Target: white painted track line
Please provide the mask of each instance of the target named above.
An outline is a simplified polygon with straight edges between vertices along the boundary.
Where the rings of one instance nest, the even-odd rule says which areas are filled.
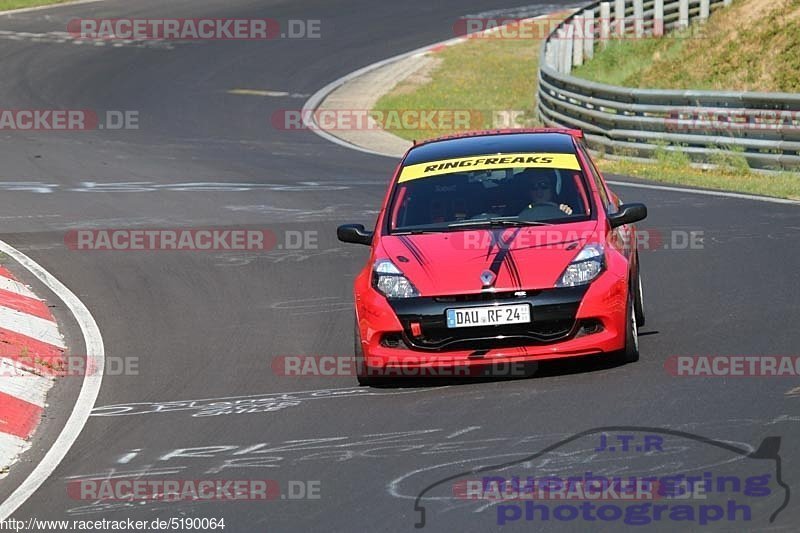
[[[0,522],[5,521],[46,481],[59,465],[81,433],[92,411],[101,387],[105,364],[103,340],[96,322],[91,313],[75,294],[36,262],[4,241],[0,241],[0,251],[11,257],[35,276],[51,290],[66,306],[74,316],[83,335],[87,360],[97,371],[90,376],[85,375],[79,395],[71,414],[59,436],[33,471],[0,506]]]
[[[739,193],[702,189],[685,188],[676,186],[656,185],[627,182],[611,180],[607,180],[607,183],[617,186],[668,191],[722,197],[783,204],[800,205],[800,201]],[[764,179],[769,179],[767,175]]]

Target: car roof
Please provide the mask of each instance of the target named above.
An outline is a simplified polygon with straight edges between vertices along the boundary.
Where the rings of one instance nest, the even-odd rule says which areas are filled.
[[[574,137],[582,137],[582,133],[576,130],[556,129],[540,129],[536,130],[506,130],[474,132],[434,139],[417,144],[409,150],[404,161],[406,165],[453,158],[501,153],[575,153]]]

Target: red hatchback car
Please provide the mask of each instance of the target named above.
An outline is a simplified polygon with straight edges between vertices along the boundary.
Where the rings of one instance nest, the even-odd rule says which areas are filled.
[[[623,204],[609,188],[590,158],[581,131],[553,129],[478,132],[417,143],[404,156],[395,173],[373,231],[356,224],[340,226],[337,232],[340,241],[372,246],[369,261],[355,280],[355,342],[359,383],[370,384],[398,369],[478,368],[482,366],[590,355],[609,355],[627,363],[638,360],[638,327],[645,323],[634,223],[648,216],[643,204]]]

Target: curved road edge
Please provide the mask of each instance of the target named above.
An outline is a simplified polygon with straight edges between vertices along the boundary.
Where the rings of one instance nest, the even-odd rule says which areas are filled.
[[[31,258],[3,241],[0,241],[0,251],[10,257],[26,269],[58,297],[74,317],[82,333],[86,350],[85,368],[91,368],[93,372],[84,376],[80,391],[71,413],[65,425],[42,459],[25,479],[0,506],[0,523],[8,519],[49,477],[62,461],[78,437],[86,423],[94,406],[100,390],[105,369],[105,354],[102,336],[95,320],[91,313],[79,298],[56,278]]]
[[[58,324],[44,298],[39,297],[33,289],[20,282],[12,272],[0,265],[0,407],[0,477],[6,478],[19,459],[31,446],[31,441],[44,415],[49,395],[63,366],[66,343]]]
[[[457,37],[435,43],[387,58],[356,70],[329,83],[312,94],[304,104],[301,112],[304,126],[322,138],[346,148],[374,155],[399,159],[413,143],[380,129],[370,129],[353,133],[324,128],[316,121],[314,113],[321,109],[344,109],[339,105],[346,103],[346,109],[371,109],[375,101],[397,84],[424,67],[431,54],[443,48],[464,42],[468,37]],[[709,189],[658,184],[623,176],[606,174],[611,185],[731,198],[781,204],[800,205],[800,201]],[[497,31],[496,27],[485,31]]]
[[[357,144],[343,137],[332,130],[323,129],[314,119],[314,112],[324,106],[326,99],[337,90],[349,90],[354,84],[363,80],[367,76],[373,75],[380,71],[394,71],[400,65],[400,73],[412,74],[415,70],[402,64],[409,60],[424,57],[429,51],[465,41],[466,37],[456,37],[394,56],[363,67],[331,82],[312,94],[304,104],[302,110],[302,119],[305,127],[326,140],[347,148],[379,156],[397,158],[397,151],[392,147],[388,149],[384,148],[386,135],[396,137],[381,130],[376,133],[370,138],[370,132],[364,132],[363,145]],[[363,102],[368,101],[388,91],[392,87],[378,87],[368,95],[351,95],[347,97],[351,104],[358,100]],[[412,146],[410,142],[398,138],[400,145]],[[394,75],[388,74],[389,78],[399,81]],[[375,79],[386,79],[383,75]],[[364,109],[363,104],[357,109]]]

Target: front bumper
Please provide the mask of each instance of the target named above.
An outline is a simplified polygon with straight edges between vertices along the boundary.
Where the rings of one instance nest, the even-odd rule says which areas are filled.
[[[428,297],[388,300],[370,287],[357,301],[357,312],[366,367],[370,369],[397,367],[410,368],[419,367],[480,366],[519,362],[527,362],[614,352],[624,348],[627,298],[627,281],[607,270],[589,285],[582,287],[496,293],[487,293],[450,297]],[[445,315],[448,308],[527,303],[531,306],[532,323],[528,324],[447,329]],[[415,336],[411,323],[416,323],[420,329]]]
[[[430,352],[465,350],[485,350],[500,347],[511,347],[551,343],[569,338],[575,334],[579,323],[576,319],[578,308],[588,287],[543,290],[537,291],[515,291],[496,293],[488,292],[462,296],[413,298],[388,301],[403,327],[401,335],[404,345],[412,349]],[[529,304],[533,322],[526,324],[456,328],[448,328],[445,317],[448,309],[464,309],[505,304]],[[418,324],[421,332],[416,336],[411,328],[414,323]]]

